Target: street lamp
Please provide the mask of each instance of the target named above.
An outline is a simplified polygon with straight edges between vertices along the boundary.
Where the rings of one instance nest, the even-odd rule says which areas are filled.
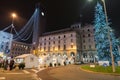
[[[14,22],[14,18],[16,18],[16,14],[14,13],[11,14],[12,18],[12,25]]]
[[[115,70],[114,57],[112,51],[112,44],[110,34],[111,30],[109,28],[108,32],[108,36],[110,47],[110,52],[112,63],[112,69],[114,73],[115,71]],[[104,9],[106,19],[106,23],[108,27],[108,20],[106,7],[105,0],[102,0]]]
[[[11,16],[12,16],[12,20],[11,29],[10,33],[12,33],[12,29],[14,28],[14,24],[13,26],[14,22],[14,17],[15,19],[17,15],[14,13],[12,13]]]

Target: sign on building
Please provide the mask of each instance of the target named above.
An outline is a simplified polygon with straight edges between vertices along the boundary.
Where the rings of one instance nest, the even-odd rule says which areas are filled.
[[[12,42],[13,36],[12,34],[2,31],[0,31],[0,52],[2,52],[6,54],[9,54],[10,52]]]

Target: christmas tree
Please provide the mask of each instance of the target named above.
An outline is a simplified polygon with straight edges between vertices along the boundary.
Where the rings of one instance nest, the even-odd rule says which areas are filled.
[[[109,22],[106,22],[106,17],[104,16],[106,16],[103,10],[103,9],[102,5],[98,2],[96,6],[95,7],[95,18],[94,22],[95,36],[96,48],[99,60],[102,61],[110,61],[111,64],[111,60],[110,47],[110,42],[111,40],[112,52],[112,53],[114,57],[115,62],[118,62],[116,61],[120,60],[120,57],[118,49],[119,42],[118,39],[116,39],[112,29],[110,26]]]

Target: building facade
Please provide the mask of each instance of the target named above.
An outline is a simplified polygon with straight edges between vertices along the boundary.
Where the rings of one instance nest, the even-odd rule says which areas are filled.
[[[96,58],[97,58],[96,55],[97,55],[95,43],[94,36],[94,30],[93,25],[86,24],[86,25],[82,27],[80,31],[81,41],[81,46],[82,48],[81,49],[82,61],[87,63],[88,62],[95,62]]]
[[[76,32],[77,31],[72,30],[74,29],[69,28],[68,29],[58,30],[60,31],[55,31],[43,34],[39,39],[38,54],[41,55],[45,54],[46,56],[46,54],[55,55],[67,55],[68,57],[73,56],[75,56],[77,53],[77,46],[80,45],[75,43],[77,43],[77,39],[76,36],[78,36]]]
[[[41,36],[40,36],[39,40],[38,53],[39,56],[44,55],[59,55],[64,56],[64,55],[68,56],[66,58],[68,59],[72,57],[73,59],[77,61],[90,62],[94,62],[94,60],[96,53],[94,37],[94,30],[92,25],[87,25],[83,27],[82,28],[80,24],[73,24],[75,25],[71,25],[71,27],[66,29],[59,30],[45,33]]]
[[[11,57],[15,57],[19,55],[26,54],[30,54],[32,50],[32,45],[30,44],[25,43],[21,42],[13,41],[12,42],[11,48],[9,56]]]

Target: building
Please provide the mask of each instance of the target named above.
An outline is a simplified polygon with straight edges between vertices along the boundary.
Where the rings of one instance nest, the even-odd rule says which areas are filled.
[[[70,26],[72,27],[64,29],[55,31],[49,32],[42,34],[42,36],[40,36],[39,40],[38,53],[39,57],[41,55],[57,55],[66,56],[64,55],[68,56],[65,58],[68,59],[72,57],[73,58],[77,61],[90,62],[94,62],[95,58],[96,51],[95,47],[94,36],[94,30],[92,25],[86,25],[82,27],[81,26],[80,24],[76,24],[72,25]]]
[[[96,58],[96,52],[97,54],[96,49],[94,37],[94,30],[93,25],[85,24],[87,25],[83,26],[80,30],[81,42],[82,47],[81,45],[82,48],[81,49],[82,58],[83,62],[95,62]]]
[[[31,44],[27,44],[22,42],[13,41],[13,35],[9,33],[2,31],[0,31],[0,36],[1,34],[0,39],[0,56],[4,58],[9,57],[7,56],[14,57],[22,54],[26,54],[31,53],[32,45]]]
[[[9,56],[11,57],[15,57],[19,55],[26,54],[30,54],[32,50],[32,45],[30,44],[25,43],[21,42],[13,41],[12,42],[11,48]]]
[[[79,45],[80,44],[76,44],[79,38],[76,38],[77,35],[78,37],[78,35],[75,30],[72,29],[72,28],[69,28],[61,30],[51,32],[45,33],[40,37],[39,42],[38,51],[39,55],[44,55],[42,54],[47,55],[45,54],[54,55],[63,55],[63,56],[65,55],[69,57],[77,55],[77,51],[79,48],[78,49]]]

